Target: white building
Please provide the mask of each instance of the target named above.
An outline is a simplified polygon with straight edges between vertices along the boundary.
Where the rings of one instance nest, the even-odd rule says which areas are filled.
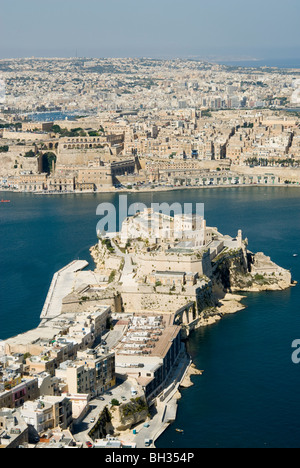
[[[155,212],[151,209],[145,209],[144,211],[126,219],[123,223],[120,235],[122,245],[126,245],[126,243],[132,239],[140,239],[147,240],[151,243],[156,244],[162,242],[178,240],[187,240],[193,242],[194,247],[203,247],[206,243],[206,222],[203,217],[196,214],[175,214],[174,217],[157,212]]]

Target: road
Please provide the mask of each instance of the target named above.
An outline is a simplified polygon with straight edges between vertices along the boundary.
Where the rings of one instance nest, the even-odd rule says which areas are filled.
[[[143,423],[135,427],[136,434],[133,434],[133,430],[123,433],[120,437],[121,442],[131,442],[136,443],[137,448],[145,448],[145,439],[152,439],[152,447],[154,447],[155,442],[159,437],[176,418],[177,408],[177,401],[175,394],[178,392],[179,386],[191,362],[187,355],[183,353],[177,365],[174,369],[166,386],[170,385],[170,391],[164,401],[156,400],[156,407],[151,408],[152,414],[152,418],[149,422],[149,427],[145,427]],[[85,445],[87,441],[93,442],[87,435],[97,421],[105,406],[110,407],[112,399],[117,399],[120,403],[128,401],[132,398],[131,390],[132,386],[132,381],[128,380],[111,390],[112,395],[106,394],[101,397],[103,401],[97,398],[90,402],[90,411],[86,416],[81,423],[74,427],[73,432],[75,440]],[[95,422],[91,423],[91,419],[95,419]],[[121,397],[126,397],[126,401]]]
[[[124,259],[124,266],[121,275],[120,282],[127,291],[131,289],[135,290],[137,288],[137,284],[134,278],[135,275],[134,270],[132,259],[132,255],[127,253],[123,253],[114,241],[115,240],[111,239],[111,243],[113,247],[115,250],[116,254]]]
[[[110,391],[111,395],[107,393],[102,395],[103,396],[93,399],[90,403],[90,410],[83,420],[78,424],[74,425],[73,432],[74,437],[77,442],[84,444],[88,441],[93,442],[91,438],[87,435],[96,423],[100,415],[107,405],[110,409],[112,399],[117,399],[120,403],[128,401],[132,398],[131,390],[132,386],[132,382],[127,380]],[[94,418],[96,422],[91,422]],[[125,397],[126,399],[121,398]]]

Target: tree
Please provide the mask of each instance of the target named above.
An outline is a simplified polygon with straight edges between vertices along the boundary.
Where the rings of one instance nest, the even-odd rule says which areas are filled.
[[[120,406],[120,402],[116,399],[114,399],[111,401],[111,405],[114,406]]]
[[[56,156],[55,154],[51,152],[46,152],[48,153],[44,153],[42,157],[42,169],[44,173],[48,173],[49,175],[52,171],[53,163],[53,160],[56,164]]]
[[[51,131],[54,133],[58,133],[57,134],[61,133],[61,128],[60,126],[55,124],[55,126],[54,124]]]
[[[113,282],[114,282],[116,276],[116,272],[114,269],[110,274],[108,282],[109,284]]]
[[[89,131],[88,133],[90,137],[98,137],[99,135],[99,133],[98,132],[93,130],[94,131]]]
[[[28,158],[32,158],[36,156],[33,150],[29,150],[31,151],[26,152],[24,156],[24,157]]]

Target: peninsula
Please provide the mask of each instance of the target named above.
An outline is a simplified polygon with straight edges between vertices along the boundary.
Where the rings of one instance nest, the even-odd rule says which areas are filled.
[[[293,284],[291,273],[278,266],[262,253],[253,253],[248,250],[248,243],[240,229],[235,238],[220,233],[216,227],[208,227],[203,216],[191,214],[166,215],[149,208],[138,212],[123,222],[120,232],[100,234],[96,245],[90,248],[96,267],[94,271],[86,270],[87,261],[75,261],[61,270],[54,276],[41,316],[41,322],[38,328],[2,342],[0,348],[1,369],[0,390],[0,444],[5,447],[32,446],[54,448],[58,446],[91,447],[151,447],[169,424],[176,420],[177,401],[180,397],[180,389],[192,385],[191,376],[200,375],[202,371],[196,369],[187,353],[184,342],[196,328],[211,325],[228,313],[234,313],[243,308],[242,300],[244,291],[285,290]]]

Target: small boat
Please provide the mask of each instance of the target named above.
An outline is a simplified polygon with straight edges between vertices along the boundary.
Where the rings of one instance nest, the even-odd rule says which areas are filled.
[[[10,203],[10,200],[1,200],[0,203]]]
[[[293,257],[298,257],[298,254],[293,254]]]
[[[178,429],[176,429],[176,432],[180,433],[184,433],[184,430]]]

